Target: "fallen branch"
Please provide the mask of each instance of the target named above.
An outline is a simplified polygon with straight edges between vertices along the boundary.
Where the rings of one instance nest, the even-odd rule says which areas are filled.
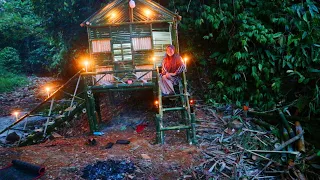
[[[292,154],[296,155],[300,153],[296,151],[275,151],[261,150],[250,150],[253,152],[268,153],[278,153],[282,154],[280,153]]]
[[[267,144],[261,140],[258,136],[255,136],[256,140],[257,139],[266,146],[267,146]]]
[[[226,123],[223,119],[216,115],[216,114],[213,110],[208,108],[207,110],[217,119],[223,122],[224,125],[227,125],[227,121]]]
[[[239,145],[237,145],[237,147],[245,151],[255,155],[262,158],[266,160],[273,161],[271,159],[261,155],[250,150],[245,149]]]
[[[272,161],[269,161],[265,167],[251,179],[254,179],[260,174],[269,166],[272,164]]]
[[[241,129],[244,131],[253,132],[259,134],[268,134],[265,132],[263,132],[249,129],[245,128]]]

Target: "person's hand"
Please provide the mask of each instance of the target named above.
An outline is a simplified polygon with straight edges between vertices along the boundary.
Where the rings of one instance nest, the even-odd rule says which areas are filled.
[[[165,76],[168,80],[169,79],[171,78],[171,73],[166,73]]]

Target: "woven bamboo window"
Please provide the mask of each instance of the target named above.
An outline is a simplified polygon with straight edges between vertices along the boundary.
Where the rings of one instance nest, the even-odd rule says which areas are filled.
[[[148,50],[152,49],[151,37],[144,37],[140,38],[132,38],[133,48],[135,51],[140,50]]]
[[[111,50],[110,39],[105,39],[101,40],[92,40],[92,51],[93,53],[106,52],[110,52]]]

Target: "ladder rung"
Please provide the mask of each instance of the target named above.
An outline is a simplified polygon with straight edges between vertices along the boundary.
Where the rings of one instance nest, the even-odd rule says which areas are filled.
[[[170,98],[177,97],[184,96],[184,94],[173,94],[175,95],[170,95],[162,96],[162,98]]]
[[[177,130],[188,129],[192,128],[190,127],[192,126],[180,125],[182,126],[178,126],[166,127],[160,128],[160,131]]]
[[[174,107],[170,108],[163,108],[162,110],[163,112],[167,111],[171,111],[182,110],[186,110],[186,108],[184,107]]]

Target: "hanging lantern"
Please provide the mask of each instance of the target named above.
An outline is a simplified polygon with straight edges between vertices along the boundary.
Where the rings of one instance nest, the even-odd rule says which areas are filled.
[[[135,8],[135,4],[134,0],[130,0],[129,3],[130,8],[133,8],[131,9]]]

